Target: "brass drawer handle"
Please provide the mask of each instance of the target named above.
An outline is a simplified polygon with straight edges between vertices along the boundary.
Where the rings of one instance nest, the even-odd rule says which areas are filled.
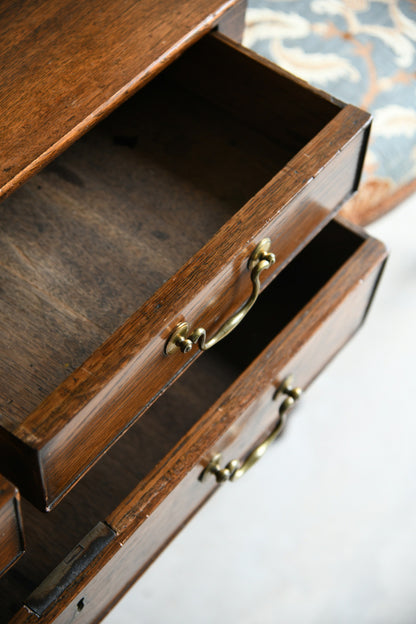
[[[210,340],[206,341],[206,330],[201,327],[190,332],[189,324],[186,322],[179,323],[170,337],[165,346],[165,353],[169,355],[179,350],[185,353],[189,352],[194,344],[198,343],[201,350],[208,350],[226,336],[238,325],[255,303],[258,297],[260,290],[260,274],[271,266],[275,261],[275,255],[269,251],[271,242],[269,238],[265,238],[257,244],[248,261],[248,269],[251,270],[251,280],[253,284],[252,292],[249,298],[242,308],[238,311],[222,325]]]
[[[235,459],[231,460],[224,468],[220,469],[221,454],[216,454],[211,460],[202,473],[200,477],[202,481],[206,480],[211,474],[215,476],[217,482],[234,481],[242,477],[265,453],[269,447],[283,431],[286,426],[289,412],[301,395],[302,391],[300,387],[293,387],[293,376],[289,375],[281,384],[274,395],[273,400],[277,400],[282,395],[286,396],[279,408],[279,416],[276,424],[273,430],[248,456],[243,462]]]

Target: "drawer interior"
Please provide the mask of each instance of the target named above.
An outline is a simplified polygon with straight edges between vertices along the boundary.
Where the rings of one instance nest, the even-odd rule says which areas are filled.
[[[0,603],[6,605],[0,614],[0,621],[6,621],[25,599],[98,521],[103,521],[170,450],[266,346],[297,314],[303,310],[318,292],[363,244],[364,238],[359,234],[333,221],[282,271],[262,295],[250,314],[239,327],[214,349],[203,354],[156,402],[126,434],[89,472],[73,489],[57,508],[48,514],[43,514],[24,500],[23,505],[27,551],[23,558],[0,582]]]
[[[0,396],[1,418],[11,430],[21,422],[117,328],[174,274],[222,225],[260,189],[340,111],[338,105],[294,82],[284,74],[274,74],[273,82],[261,73],[247,82],[247,66],[241,67],[237,54],[220,45],[223,62],[214,61],[198,45],[107,118],[1,205],[0,222],[1,305],[0,310]],[[262,88],[267,90],[269,98],[258,98]],[[232,77],[233,89],[225,90]]]

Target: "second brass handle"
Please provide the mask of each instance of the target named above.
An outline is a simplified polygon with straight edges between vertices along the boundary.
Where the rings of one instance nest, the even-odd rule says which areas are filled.
[[[206,330],[201,327],[191,331],[187,322],[179,323],[170,337],[165,347],[165,353],[169,355],[179,350],[185,353],[189,352],[194,344],[198,343],[201,350],[207,350],[216,344],[226,336],[238,325],[255,303],[258,297],[260,290],[260,275],[264,270],[269,268],[275,261],[275,257],[273,253],[269,252],[271,241],[267,237],[258,244],[249,258],[248,267],[251,271],[251,279],[253,286],[251,295],[243,307],[232,316],[221,326],[210,340],[206,340]]]
[[[235,459],[231,460],[224,468],[220,468],[221,454],[216,454],[211,460],[201,475],[200,479],[205,480],[210,474],[215,477],[217,482],[234,481],[242,477],[265,453],[269,447],[283,431],[286,426],[289,412],[301,395],[302,391],[300,387],[293,387],[293,376],[286,377],[275,393],[274,401],[282,395],[286,395],[286,397],[279,406],[279,416],[276,425],[272,431],[246,458],[243,462]]]

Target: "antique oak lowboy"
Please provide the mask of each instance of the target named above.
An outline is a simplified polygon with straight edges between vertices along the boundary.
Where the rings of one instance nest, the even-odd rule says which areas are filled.
[[[386,258],[384,246],[334,214],[357,188],[370,125],[369,115],[316,90],[237,44],[244,23],[244,3],[235,0],[79,2],[41,0],[24,3],[4,2],[0,11],[2,64],[0,194],[6,198],[0,208],[1,307],[0,472],[1,571],[9,569],[0,581],[1,622],[98,622],[223,480],[234,480],[243,475],[281,432],[290,409],[310,382],[363,322]],[[16,564],[23,544],[17,487],[20,491],[26,551]]]

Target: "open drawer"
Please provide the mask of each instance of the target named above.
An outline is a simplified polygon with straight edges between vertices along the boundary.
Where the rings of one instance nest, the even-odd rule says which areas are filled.
[[[13,566],[23,553],[24,549],[24,543],[22,523],[20,509],[20,498],[18,490],[8,481],[0,475],[0,577],[12,566]]]
[[[290,389],[276,396],[276,391],[288,374],[293,374],[296,385],[304,389],[357,329],[365,317],[384,263],[385,250],[382,244],[335,220],[327,226],[270,285],[248,319],[216,349],[205,354],[184,373],[109,452],[86,475],[51,514],[45,515],[24,502],[27,543],[27,554],[0,583],[0,602],[5,605],[0,621],[6,621],[18,611],[14,622],[70,622],[76,613],[78,622],[90,622],[100,618],[146,568],[186,521],[213,492],[225,473],[220,473],[234,458],[239,469],[261,441],[275,428]],[[220,453],[219,470],[206,470]]]
[[[50,509],[171,383],[198,354],[197,346],[188,354],[165,355],[165,344],[179,322],[206,328],[209,338],[249,298],[252,287],[246,263],[259,241],[269,236],[276,261],[261,276],[262,287],[281,271],[331,217],[343,201],[357,188],[369,127],[369,116],[356,108],[342,105],[218,34],[210,34],[189,50],[175,63],[3,203],[0,213],[1,309],[0,468],[38,507]]]

